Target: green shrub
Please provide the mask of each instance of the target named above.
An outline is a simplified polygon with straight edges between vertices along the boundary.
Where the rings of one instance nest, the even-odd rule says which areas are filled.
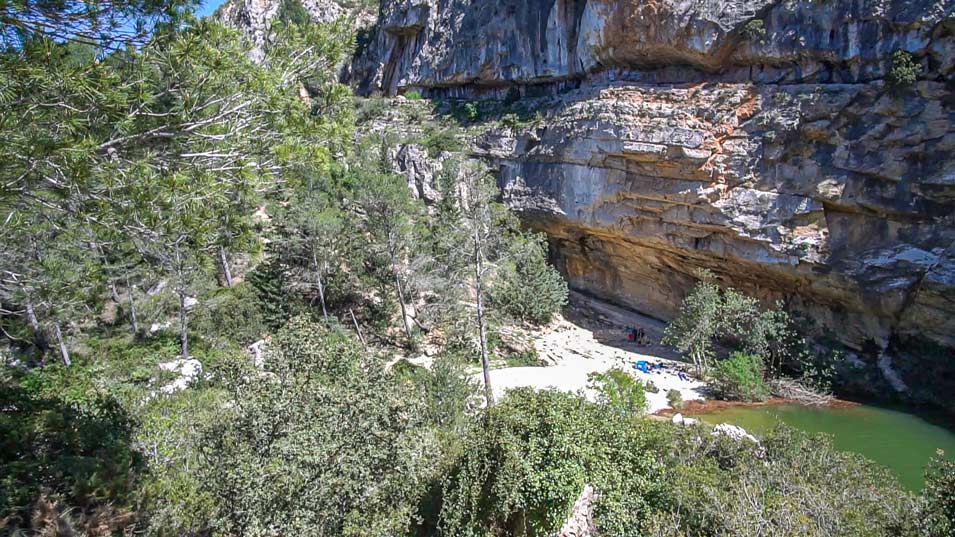
[[[407,531],[423,480],[433,466],[431,457],[440,452],[431,437],[420,428],[424,414],[422,400],[384,369],[382,359],[364,350],[354,337],[298,317],[272,339],[266,357],[268,377],[237,368],[226,383],[232,405],[205,427],[202,436],[202,463],[196,470],[201,494],[211,499],[212,510],[208,522],[210,533],[220,535],[400,535]]]
[[[769,396],[769,388],[764,377],[765,369],[762,358],[757,355],[735,352],[727,359],[718,362],[714,370],[714,389],[720,397],[731,400],[754,401],[765,401]]]
[[[426,368],[412,363],[406,359],[402,358],[392,366],[391,370],[395,377],[401,381],[416,383],[423,381],[429,374]]]
[[[463,146],[461,141],[453,128],[443,128],[433,124],[429,124],[424,128],[421,144],[427,149],[430,156],[435,158],[444,152],[455,152],[460,151]]]
[[[357,109],[356,122],[359,124],[364,123],[377,118],[383,116],[388,108],[388,103],[386,99],[377,97],[362,99],[357,99]]]
[[[480,108],[478,103],[472,102],[467,102],[463,107],[465,117],[471,121],[477,121],[481,116]]]
[[[589,388],[597,392],[597,401],[611,408],[614,412],[628,416],[642,415],[647,409],[647,402],[645,388],[642,382],[623,370],[615,368],[603,373],[592,373],[588,375]]]
[[[683,300],[679,314],[666,328],[663,341],[691,358],[699,373],[707,372],[715,355],[714,343],[719,340],[731,348],[764,357],[777,373],[784,367],[805,359],[808,352],[808,344],[796,329],[792,320],[780,303],[763,310],[759,301],[732,288],[721,288],[716,282],[711,272],[703,270],[699,274],[699,281],[689,295]]]
[[[653,394],[659,393],[660,389],[655,384],[652,380],[647,380],[645,384],[645,391],[648,393],[655,393]]]
[[[547,263],[545,244],[543,236],[531,236],[527,237],[515,237],[508,246],[507,265],[495,284],[489,291],[490,304],[513,318],[537,324],[545,324],[551,321],[556,313],[566,304],[568,293],[567,285],[558,271]]]
[[[521,119],[519,115],[515,113],[507,113],[502,117],[501,121],[503,126],[509,128],[516,128],[520,127],[522,123]]]
[[[921,65],[914,60],[912,55],[906,51],[902,50],[896,50],[892,56],[892,66],[887,76],[888,81],[891,86],[896,89],[903,89],[911,86],[915,84],[921,71]]]
[[[552,535],[558,530],[586,484],[592,484],[600,493],[595,506],[594,519],[599,534],[609,536],[641,535],[646,514],[662,502],[664,492],[663,467],[652,453],[652,446],[661,445],[662,424],[627,418],[575,395],[552,391],[536,392],[528,388],[512,391],[485,416],[487,426],[474,429],[464,440],[460,456],[444,481],[438,525],[442,534],[464,537],[522,534],[530,537]]]
[[[415,90],[409,92],[404,95],[407,100],[413,101],[422,100],[423,98],[422,93],[421,95],[420,91]]]
[[[262,305],[256,290],[251,283],[244,282],[231,287],[218,288],[211,295],[202,297],[198,308],[192,315],[190,322],[190,329],[201,337],[217,344],[221,347],[233,344],[241,346],[249,345],[262,337],[268,331]]]
[[[955,535],[955,461],[945,459],[945,454],[940,449],[926,469],[925,476],[925,488],[923,492],[920,522],[923,535]]]
[[[759,19],[754,19],[747,22],[742,29],[742,35],[749,39],[753,40],[761,38],[765,36],[767,32],[766,31],[764,22]]]
[[[887,470],[857,454],[836,450],[827,436],[804,433],[781,425],[763,437],[760,445],[703,435],[691,430],[680,431],[677,442],[668,448],[675,460],[666,464],[673,472],[668,476],[670,499],[676,508],[665,516],[671,521],[676,517],[678,532],[668,535],[722,535],[740,537],[767,535],[786,537],[883,537],[914,536],[912,518],[915,506],[912,495],[902,490]]]
[[[257,300],[257,305],[264,324],[268,329],[275,330],[283,326],[289,319],[306,311],[305,305],[301,303],[297,296],[287,290],[286,275],[281,266],[276,260],[272,259],[258,266],[247,274],[247,279]]]
[[[511,353],[505,357],[505,361],[508,367],[538,367],[542,365],[536,349],[530,348],[530,349],[517,353]]]
[[[54,365],[22,376],[6,368],[0,369],[0,498],[0,530],[28,527],[32,511],[40,497],[68,506],[77,516],[109,504],[127,505],[138,484],[143,464],[133,440],[134,421],[116,398],[98,386],[93,375],[76,362],[72,369]]]
[[[669,406],[675,409],[682,409],[684,405],[682,394],[678,389],[672,389],[667,392],[666,396],[667,400]]]

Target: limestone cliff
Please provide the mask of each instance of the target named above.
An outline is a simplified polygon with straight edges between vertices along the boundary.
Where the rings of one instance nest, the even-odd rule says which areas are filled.
[[[356,83],[364,92],[399,93],[413,89],[438,98],[527,100],[550,95],[543,120],[531,127],[493,130],[480,138],[474,151],[494,164],[507,199],[534,226],[550,234],[557,261],[573,287],[666,320],[673,315],[701,266],[713,270],[724,281],[759,296],[784,300],[792,310],[805,313],[872,364],[910,384],[923,382],[920,374],[943,386],[955,380],[955,358],[927,364],[900,358],[906,337],[955,348],[955,41],[954,0],[716,0],[384,0],[374,41],[355,62]],[[918,80],[903,86],[889,84],[895,51],[917,63]]]
[[[272,22],[278,13],[283,0],[226,0],[213,16],[219,21],[242,31],[253,45],[253,59],[260,60],[263,54],[263,48],[268,40]],[[342,17],[354,17],[360,27],[372,23],[375,17],[364,6],[363,2],[344,0],[285,0],[300,2],[302,7],[314,21],[321,23],[330,23]]]

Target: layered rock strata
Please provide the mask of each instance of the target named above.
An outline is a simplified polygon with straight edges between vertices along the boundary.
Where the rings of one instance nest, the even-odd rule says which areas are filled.
[[[473,150],[493,164],[508,202],[525,216],[528,223],[550,235],[557,261],[574,288],[664,319],[673,317],[701,267],[714,271],[724,282],[766,299],[780,299],[885,371],[892,371],[896,342],[911,337],[955,348],[955,99],[952,1],[903,0],[710,2],[610,0],[405,0],[383,2],[377,31],[369,48],[355,61],[356,84],[368,93],[396,94],[414,89],[438,98],[501,99],[521,104],[536,96],[550,96],[541,121],[532,127],[491,129]],[[955,358],[938,370],[943,377],[955,375]],[[919,79],[905,81],[905,67]]]

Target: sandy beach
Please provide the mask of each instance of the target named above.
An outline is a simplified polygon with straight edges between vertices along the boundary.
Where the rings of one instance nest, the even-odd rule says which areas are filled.
[[[581,393],[592,401],[597,394],[587,388],[589,374],[596,372],[603,372],[616,367],[625,370],[636,378],[652,382],[659,389],[657,393],[647,393],[648,413],[654,413],[668,408],[666,393],[672,389],[680,390],[684,401],[704,399],[701,390],[705,384],[695,380],[681,380],[676,373],[680,370],[687,370],[687,364],[673,359],[672,351],[657,344],[662,334],[662,323],[615,307],[575,297],[575,304],[581,304],[567,319],[561,318],[535,337],[534,346],[542,360],[549,365],[541,367],[504,367],[491,370],[491,382],[496,398],[502,397],[507,390],[522,387],[541,389],[551,388],[568,392]],[[642,346],[627,340],[624,328],[628,326],[644,329],[652,344]],[[647,374],[634,368],[634,363],[640,360],[663,363],[663,369]],[[476,373],[475,379],[481,382],[481,373]]]

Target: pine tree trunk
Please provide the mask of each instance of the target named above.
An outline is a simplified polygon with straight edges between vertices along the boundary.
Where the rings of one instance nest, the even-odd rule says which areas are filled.
[[[481,356],[487,406],[490,407],[494,402],[492,386],[491,387],[489,356],[487,346],[487,331],[483,300],[483,283],[482,278],[483,266],[481,251],[481,245],[477,226],[475,226],[474,239],[475,287],[476,285],[477,319],[479,328],[479,332]]]
[[[35,337],[38,339],[42,339],[42,330],[35,312],[35,310],[31,299],[28,296],[26,304],[26,312],[28,320],[34,332]]]
[[[135,288],[129,286],[127,277],[127,283],[128,303],[130,311],[130,317],[131,327],[133,334],[139,334],[139,329],[135,305],[134,294]]]
[[[54,330],[57,340],[62,360],[67,367],[71,366],[71,361],[69,353],[64,339],[59,321],[53,323]]]
[[[328,321],[328,315],[325,297],[323,278],[321,267],[314,252],[313,253],[313,262],[317,276],[317,281],[320,298],[320,301],[322,309],[323,317],[326,322]]]
[[[189,359],[188,321],[188,314],[186,306],[186,294],[184,289],[179,290],[180,306],[180,333],[181,355],[182,359]]]
[[[176,290],[179,297],[180,305],[179,315],[180,333],[181,358],[185,360],[189,359],[188,320],[188,313],[186,305],[187,293],[187,289],[185,277],[185,267],[178,241],[175,248],[175,268],[178,285]]]
[[[363,335],[359,325],[353,311],[349,308],[349,313],[353,322],[355,328],[359,338],[363,345],[367,348],[367,343]]]
[[[409,345],[413,345],[413,338],[410,324],[408,320],[404,295],[401,284],[396,264],[393,257],[392,260],[392,269],[394,276],[394,282],[400,306],[403,325]]]
[[[224,246],[219,246],[219,257],[224,281],[227,287],[232,287],[234,284],[234,282],[230,267],[226,250]]]

